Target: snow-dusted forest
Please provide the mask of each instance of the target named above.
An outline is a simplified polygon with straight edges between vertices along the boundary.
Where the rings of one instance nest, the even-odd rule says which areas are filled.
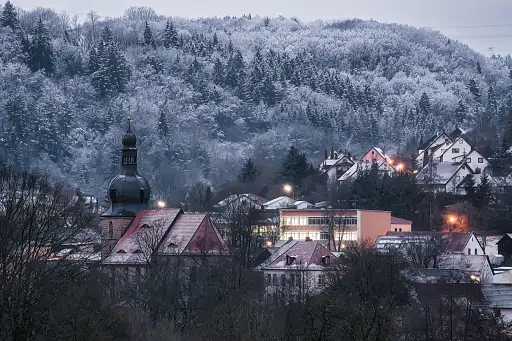
[[[464,45],[429,29],[359,20],[321,21],[306,23],[293,18],[265,18],[254,16],[194,19],[174,18],[170,12],[158,15],[148,8],[129,8],[122,18],[104,19],[91,13],[85,22],[45,9],[25,11],[8,4],[2,7],[0,37],[0,162],[49,173],[55,179],[65,179],[89,194],[103,195],[108,182],[119,170],[121,137],[126,130],[130,105],[139,149],[139,170],[147,178],[157,195],[169,197],[183,185],[205,180],[217,186],[235,177],[245,158],[249,157],[269,165],[280,163],[292,144],[316,162],[323,158],[325,149],[333,145],[358,155],[371,145],[378,145],[390,152],[410,154],[422,139],[428,138],[434,131],[459,126],[473,131],[472,138],[489,151],[502,143],[512,103],[509,99],[511,58],[498,56],[487,58]]]

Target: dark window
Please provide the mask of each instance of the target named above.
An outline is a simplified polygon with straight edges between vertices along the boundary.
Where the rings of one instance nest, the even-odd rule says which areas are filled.
[[[111,201],[114,201],[112,202],[116,201],[116,189],[112,189],[114,188],[110,189],[110,194],[109,194]]]
[[[459,153],[459,148],[452,148],[452,153]]]
[[[402,232],[402,228],[399,228],[399,232]]]
[[[281,280],[280,282],[281,286],[285,286],[286,280],[286,278],[284,274],[281,274]]]
[[[113,224],[110,220],[109,225],[109,237],[112,238],[113,236]]]
[[[330,265],[330,256],[323,256],[322,259],[322,263],[325,265]]]
[[[377,162],[377,159],[373,158],[375,159],[372,159],[373,164],[374,163]]]
[[[267,274],[267,285],[271,285],[272,284],[271,281],[271,274]]]
[[[472,249],[468,248],[468,255],[471,255],[471,250]]]
[[[323,240],[328,240],[329,238],[329,233],[326,231],[322,231],[320,234],[320,239]]]
[[[475,253],[473,254],[477,255],[478,253],[478,251],[476,247],[475,249]]]
[[[320,285],[324,285],[325,283],[325,275],[320,275],[318,278],[318,284]]]
[[[466,161],[467,163],[471,163],[471,158],[467,158]]]
[[[478,158],[478,163],[483,163],[483,158]]]
[[[290,282],[291,286],[295,286],[295,275],[293,274],[291,274],[291,280]]]
[[[277,274],[273,274],[272,277],[273,281],[272,283],[275,287],[277,284]]]
[[[296,257],[291,256],[287,255],[286,258],[286,265],[290,265],[293,264],[294,260],[295,262]]]
[[[395,232],[397,232],[397,228],[395,228]]]
[[[144,201],[144,189],[141,189],[140,192],[140,202],[143,203]]]

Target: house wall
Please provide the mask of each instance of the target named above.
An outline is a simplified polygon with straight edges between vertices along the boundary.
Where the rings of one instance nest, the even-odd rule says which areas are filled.
[[[100,226],[102,243],[101,254],[101,258],[104,259],[109,255],[111,251],[114,247],[117,242],[121,237],[132,220],[134,218],[128,217],[102,217],[99,224]]]
[[[468,174],[472,174],[468,167],[464,166],[458,170],[446,185],[446,191],[451,192],[455,192],[457,191],[457,187],[456,187]]]
[[[472,169],[473,169],[476,173],[478,168],[481,172],[489,166],[489,164],[488,160],[481,155],[478,151],[474,150],[466,156],[466,161]]]
[[[439,148],[432,154],[434,159],[438,162],[441,162],[440,159],[443,154],[448,153],[448,151],[452,144],[453,144],[451,140],[447,140],[449,141],[443,143],[443,145]],[[451,159],[446,159],[443,155],[443,161],[451,161]]]
[[[442,156],[443,158],[443,162],[448,162],[461,161],[463,155],[468,154],[469,154],[472,148],[470,144],[464,139],[463,138],[459,138],[452,144],[447,148],[445,152]]]
[[[503,319],[505,323],[509,323],[512,322],[512,309],[504,308],[500,308],[499,311],[500,311],[500,315]]]
[[[412,228],[410,224],[391,224],[391,226],[390,231],[395,232],[411,232]]]
[[[493,278],[493,272],[490,264],[487,260],[486,262],[485,260],[483,268],[481,271],[480,278],[480,283],[484,283],[489,284],[493,283],[494,279]]]
[[[367,163],[371,164],[373,162],[379,162],[377,163],[388,161],[383,157],[373,148],[365,154],[360,160],[361,163]]]
[[[496,273],[493,277],[493,283],[496,284],[512,284],[512,271],[507,271],[497,274]]]
[[[262,270],[264,278],[266,300],[275,300],[282,296],[285,297],[297,297],[298,295],[313,294],[319,293],[326,286],[322,283],[326,283],[328,274],[327,271],[315,271],[296,269],[284,269],[280,270]],[[293,284],[292,282],[291,275],[296,276]],[[324,277],[321,280],[320,277]]]
[[[359,241],[364,241],[368,240],[369,242],[374,243],[379,236],[386,235],[390,229],[391,223],[391,212],[381,211],[368,211],[358,210],[358,227]]]
[[[333,183],[331,182],[336,182],[339,177],[338,175],[337,177],[337,171],[336,167],[329,168],[327,172],[328,182]],[[341,177],[341,174],[340,175]]]
[[[480,255],[484,255],[484,251],[482,247],[478,241],[476,237],[477,236],[472,235],[467,244],[464,250],[464,254],[469,254],[468,249],[472,250],[471,251],[470,255],[476,255],[474,254]],[[474,252],[476,251],[477,253]]]

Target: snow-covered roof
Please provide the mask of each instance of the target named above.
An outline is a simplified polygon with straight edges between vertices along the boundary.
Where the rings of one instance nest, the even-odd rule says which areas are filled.
[[[250,193],[245,193],[243,194],[233,194],[224,199],[215,205],[221,207],[225,206],[234,201],[241,200],[246,198],[249,199],[255,203],[259,205],[262,205],[268,201],[268,200],[260,196]]]
[[[209,254],[227,250],[225,243],[213,226],[208,216],[201,214],[185,214],[179,209],[166,209],[162,210],[145,210],[139,211],[113,249],[109,256],[105,259],[104,264],[135,264],[147,262],[156,252],[167,255],[195,253],[199,252]]]
[[[479,275],[484,267],[485,263],[489,261],[486,255],[477,255],[455,254],[450,254],[448,255],[441,255],[439,262],[439,267],[445,269],[459,269],[467,272],[471,272],[472,274]]]
[[[426,183],[428,179],[434,184],[444,184],[448,183],[453,176],[463,167],[467,167],[471,170],[468,165],[464,162],[465,163],[444,162],[440,162],[435,164],[434,174],[435,172],[434,179],[430,179],[430,173],[429,165],[426,165],[420,172],[417,177],[419,183]]]
[[[287,207],[294,204],[295,200],[289,197],[285,196],[281,196],[266,202],[262,205],[267,208],[276,206],[279,207]]]
[[[352,167],[343,174],[338,180],[339,181],[344,181],[352,177],[358,171],[359,167],[359,163],[355,163]]]
[[[412,221],[392,216],[391,219],[391,224],[401,224],[412,225]]]
[[[261,270],[291,270],[295,269],[308,270],[325,270],[328,266],[336,264],[339,259],[318,241],[303,241],[291,240],[283,245],[266,261],[258,268]],[[326,257],[330,257],[329,265],[326,265],[322,260]],[[294,258],[292,263],[287,265],[287,256]]]
[[[387,155],[385,154],[381,148],[377,147],[373,147],[383,158],[387,160],[392,159]]]

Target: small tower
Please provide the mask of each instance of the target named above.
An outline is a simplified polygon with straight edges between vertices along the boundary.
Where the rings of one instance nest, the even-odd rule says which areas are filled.
[[[100,226],[102,237],[102,260],[108,255],[115,245],[139,210],[147,209],[150,196],[150,188],[148,183],[145,178],[140,175],[137,170],[137,158],[136,137],[131,130],[131,118],[128,116],[128,129],[122,140],[122,166],[120,174],[115,177],[110,183],[108,189],[108,195],[110,203],[110,209],[101,216]]]

